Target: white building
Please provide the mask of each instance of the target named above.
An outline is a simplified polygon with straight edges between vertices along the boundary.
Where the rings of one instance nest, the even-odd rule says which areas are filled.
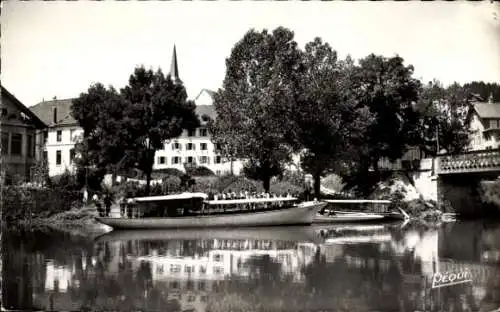
[[[477,102],[473,103],[468,117],[469,125],[471,132],[471,139],[469,149],[472,150],[496,149],[500,147],[500,103],[494,103],[490,96],[490,100],[486,103]]]
[[[57,100],[55,98],[50,101],[44,101],[34,106],[30,107],[31,111],[37,115],[48,127],[44,132],[44,136],[43,140],[44,144],[42,159],[48,160],[49,174],[51,176],[62,174],[67,170],[73,173],[74,169],[73,162],[75,155],[75,143],[83,136],[83,130],[78,124],[71,114],[71,109],[72,99]]]

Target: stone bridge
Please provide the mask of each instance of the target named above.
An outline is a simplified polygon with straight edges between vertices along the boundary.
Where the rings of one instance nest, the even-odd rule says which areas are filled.
[[[463,215],[485,216],[492,213],[496,214],[500,213],[500,208],[495,208],[494,205],[486,205],[483,203],[484,197],[484,181],[489,181],[496,180],[500,175],[500,149],[492,149],[488,150],[472,151],[456,155],[442,155],[438,156],[435,168],[435,172],[437,176],[437,188],[438,202],[447,202],[450,204],[446,212],[454,212]]]

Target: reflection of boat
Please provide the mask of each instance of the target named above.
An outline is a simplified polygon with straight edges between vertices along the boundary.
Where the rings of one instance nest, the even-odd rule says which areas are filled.
[[[235,229],[235,228],[187,229],[148,230],[117,230],[109,232],[96,238],[96,242],[119,241],[142,240],[174,240],[182,239],[187,240],[210,239],[228,239],[239,240],[243,239],[262,240],[273,240],[303,242],[321,242],[320,236],[315,233],[314,228],[306,226],[280,226],[278,227],[248,227]]]
[[[392,237],[389,233],[384,234],[382,232],[381,234],[355,235],[346,235],[342,234],[337,237],[329,237],[325,239],[325,244],[351,244],[370,243],[374,243],[387,242],[391,241]]]
[[[311,224],[314,216],[326,203],[314,202],[295,203],[297,199],[289,197],[218,200],[206,200],[207,195],[202,193],[184,193],[176,195],[144,197],[134,198],[130,200],[126,207],[122,208],[121,216],[115,217],[96,217],[97,221],[117,229],[142,229],[175,228],[212,227],[257,226],[288,225]]]
[[[380,220],[384,219],[384,216],[376,214],[365,213],[349,212],[344,212],[336,211],[329,214],[318,214],[314,217],[313,222],[316,223],[324,223],[347,222],[360,222],[369,221]]]

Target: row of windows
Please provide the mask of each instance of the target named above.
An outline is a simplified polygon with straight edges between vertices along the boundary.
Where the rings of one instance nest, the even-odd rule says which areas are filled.
[[[62,164],[62,151],[60,150],[56,150],[56,165],[58,165],[58,166]],[[75,156],[75,149],[70,149],[69,162],[71,164],[73,163]],[[44,151],[44,159],[48,160],[48,155],[47,151]]]
[[[210,165],[211,161],[211,157],[205,156],[199,156],[198,159],[200,164],[203,164]],[[173,156],[175,157],[171,157],[171,164],[173,165],[178,164],[182,164],[182,158],[178,156]],[[167,157],[165,156],[160,156],[158,157],[157,158],[157,164],[162,165],[167,165]],[[196,162],[196,157],[190,156],[184,158],[184,163],[191,164],[195,164]],[[221,164],[222,162],[222,157],[220,156],[217,156],[213,157],[213,163],[216,164]]]
[[[188,150],[196,150],[196,144],[194,143],[186,143],[185,145],[185,149]],[[182,146],[180,143],[176,142],[175,142],[171,144],[172,148],[172,150],[182,150]],[[200,150],[207,150],[208,148],[208,144],[206,143],[200,143]],[[216,145],[216,149],[219,149],[219,147],[220,146]]]
[[[2,132],[2,154],[7,155],[20,156],[24,154],[28,157],[33,157],[35,154],[35,142],[32,135],[27,135],[26,138],[27,142],[26,143],[26,150],[23,154],[23,135],[20,133],[16,133]],[[10,155],[9,152],[9,146],[10,148]]]
[[[485,124],[485,129],[496,129],[500,128],[500,120],[496,119],[490,119],[488,123],[488,120]]]
[[[207,137],[208,135],[208,130],[205,128],[199,128],[198,131],[198,136],[203,137]],[[188,130],[187,135],[189,137],[195,137],[197,132],[196,129],[194,130]]]
[[[56,130],[56,141],[58,142],[62,142],[62,130],[58,130],[57,132]],[[70,132],[70,141],[72,142],[74,141],[75,131],[76,131],[75,129],[71,129]],[[45,132],[44,135],[44,139],[46,143],[48,139],[48,132]]]
[[[179,264],[171,264],[170,267],[170,272],[173,273],[178,273],[182,271],[182,266]],[[185,265],[184,268],[184,272],[187,273],[195,273],[195,266],[193,265]],[[224,274],[224,268],[219,266],[215,266],[211,271],[215,274]],[[165,272],[164,267],[163,265],[158,265],[156,269],[156,273],[158,274],[162,274]],[[200,266],[198,272],[201,274],[206,274],[208,269],[204,266]]]

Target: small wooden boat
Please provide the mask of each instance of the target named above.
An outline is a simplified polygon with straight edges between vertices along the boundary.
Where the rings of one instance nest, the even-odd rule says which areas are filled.
[[[404,220],[409,217],[401,208],[399,212],[388,211],[388,207],[391,201],[387,200],[324,200],[328,205],[329,209],[323,209],[322,213],[316,215],[313,221],[315,223],[325,223],[348,222],[358,222],[385,221]]]
[[[121,213],[117,216],[97,217],[96,220],[115,229],[154,229],[167,228],[242,227],[284,225],[310,225],[316,213],[327,204],[315,201],[311,202],[296,203],[298,199],[291,197],[239,199],[207,200],[207,195],[203,193],[183,193],[174,195],[142,197],[130,199],[125,207],[121,207]]]

